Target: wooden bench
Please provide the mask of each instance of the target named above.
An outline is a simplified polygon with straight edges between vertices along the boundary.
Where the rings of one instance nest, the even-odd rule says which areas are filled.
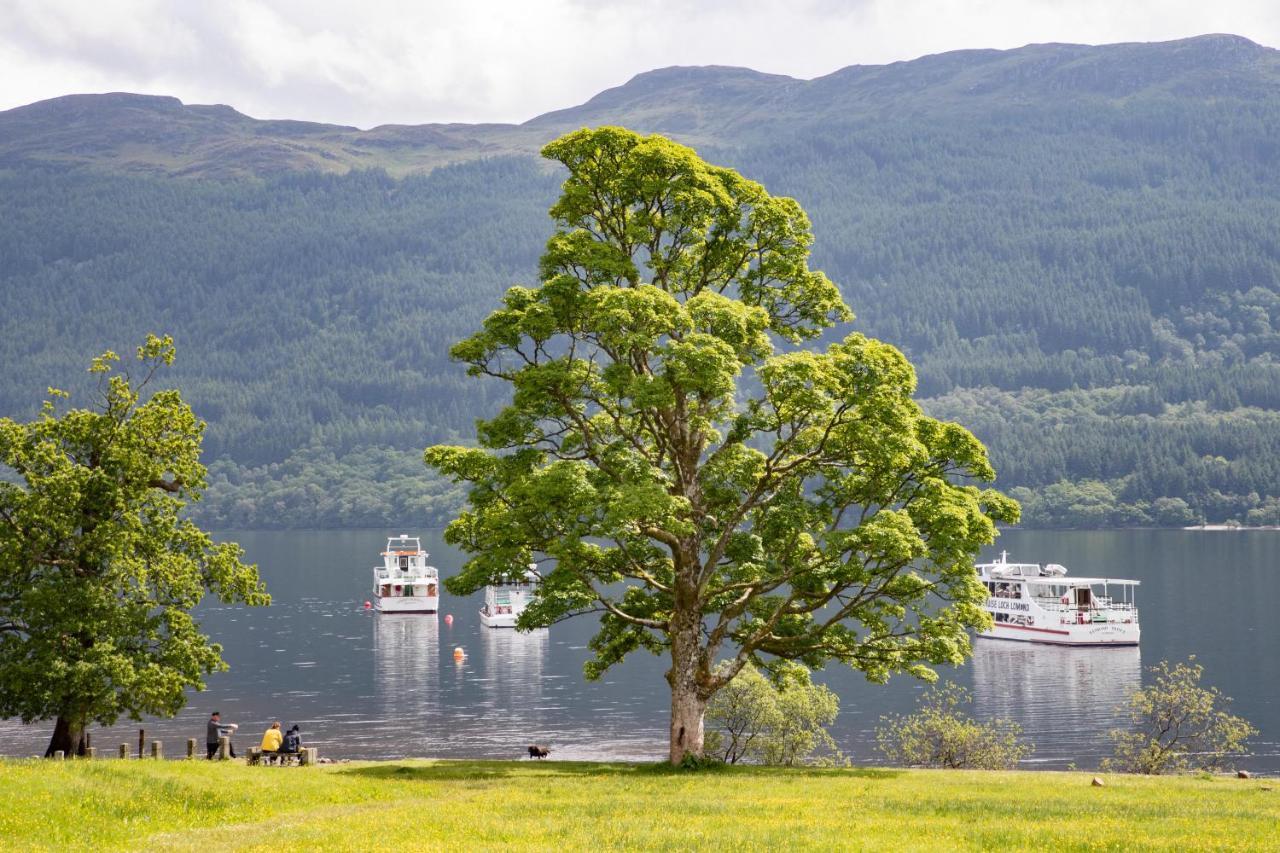
[[[266,765],[274,763],[280,766],[291,764],[305,765],[318,763],[318,750],[314,747],[305,747],[295,753],[266,753],[259,747],[251,747],[248,752],[247,761],[248,765]]]

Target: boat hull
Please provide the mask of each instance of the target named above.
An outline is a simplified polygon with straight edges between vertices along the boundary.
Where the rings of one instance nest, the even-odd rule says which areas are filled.
[[[375,596],[373,603],[374,609],[382,613],[437,613],[439,609],[439,596],[415,596],[389,597]]]
[[[996,623],[991,629],[979,632],[977,636],[986,639],[996,639],[1052,645],[1077,646],[1137,646],[1140,639],[1140,629],[1137,623],[1101,623],[1067,624],[1051,627],[1044,627]]]
[[[504,614],[489,614],[482,610],[479,613],[481,622],[483,626],[491,628],[514,628],[516,624],[517,615],[508,613]]]

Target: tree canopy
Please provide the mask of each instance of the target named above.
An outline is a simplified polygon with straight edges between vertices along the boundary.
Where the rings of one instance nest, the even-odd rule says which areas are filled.
[[[203,424],[175,390],[159,390],[144,401],[142,395],[158,369],[174,361],[173,340],[151,336],[136,352],[144,373],[139,379],[117,371],[119,356],[109,351],[93,360],[90,371],[98,380],[98,401],[93,408],[60,408],[67,393],[51,388],[41,414],[29,423],[0,418],[0,462],[13,478],[0,483],[0,716],[19,716],[26,722],[57,719],[48,750],[81,751],[83,734],[90,721],[109,725],[121,716],[172,715],[184,706],[186,689],[203,687],[202,676],[225,667],[218,647],[201,634],[191,611],[208,591],[225,601],[258,605],[270,602],[254,566],[241,563],[241,550],[233,543],[215,544],[207,533],[179,514],[187,501],[199,499],[207,473],[199,461]]]
[[[670,759],[702,754],[705,704],[750,661],[767,670],[788,659],[816,667],[837,659],[878,681],[903,671],[929,677],[928,664],[959,663],[968,653],[967,628],[986,624],[971,558],[995,537],[995,521],[1017,519],[1015,502],[969,483],[995,477],[983,447],[965,428],[928,418],[914,401],[915,371],[898,349],[854,332],[820,350],[798,346],[852,316],[832,281],[808,266],[811,226],[800,206],[668,139],[609,127],[568,133],[542,151],[569,171],[559,199],[549,210],[557,226],[540,261],[540,285],[511,288],[480,330],[451,349],[475,376],[496,378],[511,387],[511,404],[477,427],[480,448],[437,445],[426,450],[427,464],[469,487],[468,506],[448,528],[445,538],[472,555],[447,587],[460,595],[539,563],[543,583],[520,623],[525,629],[592,611],[602,619],[586,674],[595,678],[636,648],[669,655],[672,702]]]

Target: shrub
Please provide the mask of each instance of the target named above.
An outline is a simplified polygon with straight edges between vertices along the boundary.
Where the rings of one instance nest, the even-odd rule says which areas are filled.
[[[839,709],[839,699],[828,687],[812,684],[808,669],[797,664],[780,664],[775,684],[749,663],[727,686],[721,689],[709,703],[706,715],[707,731],[704,742],[704,754],[730,764],[745,762],[788,766],[810,763],[840,763],[843,758],[826,728],[834,721]]]
[[[1229,769],[1231,756],[1243,751],[1246,740],[1258,731],[1243,718],[1231,715],[1222,709],[1231,701],[1216,689],[1198,686],[1204,669],[1191,656],[1187,663],[1171,664],[1166,660],[1149,669],[1155,682],[1134,692],[1122,709],[1130,716],[1131,728],[1113,730],[1114,755],[1101,763],[1104,770],[1157,775],[1163,773]]]
[[[1022,738],[1022,728],[1014,722],[1003,718],[981,723],[963,711],[963,707],[972,701],[968,691],[951,681],[942,686],[930,688],[921,699],[918,711],[908,716],[890,715],[882,718],[882,726],[876,731],[879,749],[892,763],[903,765],[941,768],[1010,769],[1033,751],[1033,746]]]

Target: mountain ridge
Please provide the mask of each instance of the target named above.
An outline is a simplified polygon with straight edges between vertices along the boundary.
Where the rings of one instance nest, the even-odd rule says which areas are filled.
[[[33,165],[94,168],[192,177],[258,177],[290,171],[342,172],[364,168],[383,168],[395,176],[425,172],[443,165],[508,154],[535,154],[544,142],[576,126],[620,123],[641,131],[665,133],[694,146],[734,146],[731,136],[815,125],[812,112],[836,109],[871,120],[888,107],[924,115],[942,109],[940,93],[962,94],[967,103],[954,109],[997,109],[1016,105],[998,100],[1014,89],[1023,98],[1042,96],[1102,97],[1119,101],[1146,87],[1163,86],[1179,97],[1222,97],[1225,91],[1280,84],[1280,53],[1237,35],[1213,34],[1172,41],[1093,46],[1058,43],[1035,44],[1009,50],[965,49],[879,65],[850,65],[808,80],[733,66],[673,66],[637,73],[624,84],[603,90],[583,103],[536,116],[522,123],[466,123],[385,124],[364,130],[350,126],[289,119],[255,119],[226,104],[185,104],[174,96],[121,93],[65,95],[0,112],[0,168]]]

